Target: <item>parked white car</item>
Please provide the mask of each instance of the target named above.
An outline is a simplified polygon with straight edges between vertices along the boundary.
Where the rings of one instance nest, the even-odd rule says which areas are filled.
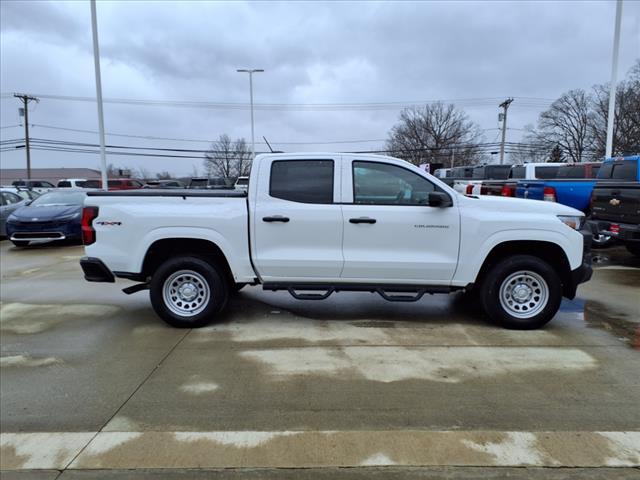
[[[335,292],[348,291],[376,292],[389,301],[416,301],[426,293],[446,293],[463,290],[477,293],[477,308],[485,311],[489,317],[509,328],[536,328],[548,322],[558,310],[562,297],[574,298],[578,284],[591,278],[589,250],[591,234],[580,230],[585,218],[581,212],[560,204],[494,197],[473,198],[460,195],[435,177],[402,160],[376,155],[299,153],[258,155],[253,163],[248,190],[90,191],[85,202],[82,226],[86,256],[80,261],[87,281],[112,282],[121,277],[141,283],[123,290],[128,293],[150,288],[150,300],[157,314],[170,324],[179,327],[197,327],[207,324],[223,310],[231,293],[246,284],[261,285],[266,291],[287,290],[297,299],[323,299]]]
[[[76,189],[84,189],[91,188],[96,189],[96,181],[94,180],[90,185],[92,186],[87,186],[88,179],[84,178],[71,178],[69,179],[62,179],[57,182],[57,188]]]

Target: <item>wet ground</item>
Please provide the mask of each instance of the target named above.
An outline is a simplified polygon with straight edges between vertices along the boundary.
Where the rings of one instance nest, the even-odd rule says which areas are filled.
[[[164,325],[151,310],[146,291],[128,297],[120,292],[121,285],[85,283],[78,264],[83,249],[73,246],[18,249],[3,241],[1,247],[0,465],[4,478],[171,478],[186,475],[203,478],[638,478],[640,472],[640,262],[620,247],[600,251],[593,280],[580,287],[576,300],[564,302],[560,314],[543,330],[527,332],[504,331],[481,318],[463,295],[429,296],[416,303],[389,303],[369,293],[339,293],[322,302],[296,301],[286,294],[245,287],[232,301],[222,321],[201,330],[177,330]]]

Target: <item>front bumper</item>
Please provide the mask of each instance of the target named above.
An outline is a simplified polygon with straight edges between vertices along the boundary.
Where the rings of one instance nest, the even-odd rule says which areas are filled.
[[[629,224],[614,222],[603,220],[589,220],[588,223],[592,230],[600,234],[607,235],[625,242],[640,242],[640,225],[634,224]],[[616,232],[612,232],[611,229],[612,224],[618,225],[619,230]]]
[[[85,280],[92,282],[102,282],[115,283],[115,276],[100,259],[93,257],[84,257],[79,261],[84,274]]]
[[[7,222],[6,226],[7,236],[13,241],[56,241],[68,239],[79,239],[81,235],[80,223],[72,221],[48,221],[46,222]]]
[[[593,274],[591,254],[592,233],[590,229],[584,229],[580,231],[583,237],[583,256],[581,265],[577,268],[571,271],[570,277],[563,287],[563,295],[568,298],[571,299],[575,298],[578,285],[586,282],[590,280]]]

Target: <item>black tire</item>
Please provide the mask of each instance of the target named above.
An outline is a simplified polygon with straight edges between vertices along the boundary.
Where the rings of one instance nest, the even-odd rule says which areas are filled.
[[[628,251],[632,254],[638,257],[640,257],[640,243],[636,242],[632,243],[626,243],[625,246]]]
[[[527,255],[513,255],[502,260],[493,266],[484,276],[479,286],[480,299],[485,312],[491,320],[508,329],[526,330],[540,328],[551,320],[558,311],[562,298],[562,284],[558,273],[546,262],[538,257]],[[514,296],[506,295],[504,303],[511,305],[510,310],[506,308],[501,300],[501,294],[511,290]],[[532,296],[527,300],[516,300],[516,294],[528,294]]]
[[[208,324],[223,310],[227,303],[229,292],[229,287],[221,270],[215,265],[201,258],[189,256],[171,258],[164,262],[153,274],[150,284],[150,299],[155,312],[170,325],[179,328],[198,328]],[[182,300],[177,292],[175,297],[171,297],[171,286],[167,285],[170,305],[165,299],[165,282],[174,275],[178,275],[173,286],[180,285],[187,288],[186,293],[191,294],[196,291],[196,297],[188,302]],[[175,310],[184,308],[193,307],[195,313],[181,314]]]
[[[26,241],[12,240],[12,243],[17,247],[24,247],[28,246],[30,242],[28,241]]]

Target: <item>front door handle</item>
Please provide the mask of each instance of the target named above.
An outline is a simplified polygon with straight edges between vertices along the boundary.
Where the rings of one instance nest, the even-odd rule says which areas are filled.
[[[289,222],[290,218],[280,215],[274,215],[276,216],[271,216],[263,217],[263,221],[266,222],[280,222],[284,223]]]
[[[371,218],[367,217],[360,217],[358,218],[353,218],[349,219],[349,222],[353,224],[362,224],[360,223],[367,224],[374,224],[376,223],[376,219]]]

